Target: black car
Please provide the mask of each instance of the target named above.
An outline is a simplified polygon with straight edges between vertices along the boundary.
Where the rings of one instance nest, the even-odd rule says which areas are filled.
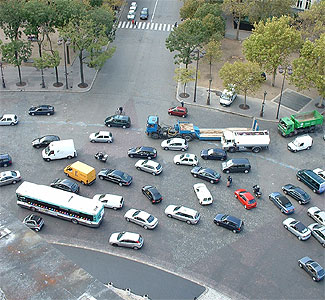
[[[23,225],[24,224],[28,227],[36,231],[37,232],[41,230],[44,224],[43,218],[37,215],[31,214],[32,215],[28,215],[23,221]]]
[[[149,11],[148,8],[143,8],[140,13],[140,19],[143,20],[147,20],[149,15]]]
[[[244,222],[243,221],[233,216],[232,216],[225,214],[217,214],[214,219],[214,222],[217,226],[221,226],[233,231],[235,233],[241,232],[244,224]]]
[[[208,149],[205,149],[201,151],[201,157],[206,160],[226,160],[227,158],[227,154],[225,150],[217,148],[212,148]]]
[[[191,170],[191,174],[195,177],[197,177],[210,182],[211,183],[218,183],[221,177],[221,175],[212,169],[208,168],[199,167],[195,167]]]
[[[307,194],[304,190],[299,187],[295,186],[291,184],[287,184],[282,187],[283,192],[286,194],[287,194],[293,198],[298,201],[299,204],[305,204],[309,203],[311,198],[309,194]]]
[[[148,185],[149,186],[146,186],[142,187],[142,192],[152,203],[153,204],[161,202],[163,198],[161,194],[159,192],[156,187]]]
[[[274,192],[269,195],[269,199],[279,208],[281,212],[287,215],[290,214],[294,213],[295,208],[287,197],[278,192]]]
[[[62,179],[56,178],[50,185],[51,187],[78,194],[79,192],[79,186],[78,184],[74,182],[69,179]]]
[[[132,181],[132,176],[128,175],[128,174],[116,169],[102,169],[98,174],[99,179],[104,180],[104,179],[112,182],[117,183],[121,186],[126,185],[130,185]]]
[[[131,125],[131,120],[129,116],[121,115],[112,115],[114,116],[110,116],[105,119],[105,125],[109,127],[116,127],[129,128]]]
[[[140,146],[142,147],[130,148],[128,151],[128,156],[132,158],[134,157],[141,158],[151,159],[156,157],[157,155],[157,151],[155,148],[151,147],[150,147]]]
[[[39,148],[48,146],[51,142],[55,141],[59,141],[61,139],[58,136],[54,135],[45,135],[45,136],[38,138],[34,139],[32,142],[32,146],[36,148]]]
[[[40,106],[31,107],[29,110],[29,115],[49,115],[47,116],[55,114],[54,113],[54,107],[50,105],[38,105]]]
[[[0,154],[0,167],[6,167],[12,165],[12,160],[11,156],[7,153],[2,153],[4,154]]]

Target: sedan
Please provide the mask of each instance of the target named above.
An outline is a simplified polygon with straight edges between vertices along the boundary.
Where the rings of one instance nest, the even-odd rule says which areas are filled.
[[[291,232],[300,240],[305,240],[309,239],[311,235],[311,231],[301,222],[296,220],[293,218],[288,218],[283,221],[284,228],[285,228]]]
[[[298,260],[298,264],[300,268],[302,268],[311,276],[314,281],[319,281],[325,278],[325,272],[324,270],[317,262],[313,261],[310,257],[306,256]]]
[[[136,11],[137,9],[137,2],[135,1],[133,2],[131,2],[130,6],[130,10],[132,10]]]
[[[287,197],[278,192],[274,192],[269,195],[269,199],[281,210],[281,212],[288,215],[294,213],[295,208],[294,207]]]
[[[32,142],[32,146],[36,148],[39,148],[48,146],[51,142],[55,141],[59,141],[61,139],[58,136],[54,135],[45,135],[45,136],[35,139]]]
[[[325,247],[325,226],[323,226],[317,223],[313,223],[314,224],[310,224],[308,227],[311,231],[312,235],[320,242],[323,247]]]
[[[154,161],[150,160],[138,160],[136,164],[135,165],[136,169],[139,170],[150,173],[155,176],[155,175],[159,175],[162,171],[163,170],[161,165],[158,163]]]
[[[168,114],[170,115],[179,116],[185,118],[187,115],[187,109],[186,107],[176,106],[174,107],[172,107],[168,109]]]
[[[127,20],[134,20],[135,18],[135,11],[134,10],[130,10],[127,15]]]
[[[148,185],[143,187],[142,188],[142,192],[151,202],[153,204],[161,202],[163,198],[162,196],[159,192],[156,187]]]
[[[181,138],[170,138],[172,139],[168,139],[161,142],[161,147],[165,150],[175,150],[186,151],[188,148],[188,144],[186,140]]]
[[[244,224],[244,222],[236,217],[225,214],[217,214],[214,219],[214,223],[218,226],[221,226],[228,229],[233,231],[235,233],[242,231]]]
[[[99,179],[104,180],[106,180],[119,184],[120,186],[127,185],[127,186],[131,184],[132,182],[132,177],[129,175],[128,174],[116,169],[102,169],[98,174]]]
[[[109,239],[109,243],[114,246],[119,246],[131,248],[138,250],[139,249],[143,246],[144,241],[141,235],[140,235],[136,233],[127,232],[123,231],[124,232],[120,232],[114,233],[112,234]]]
[[[317,222],[322,225],[325,225],[325,211],[321,211],[318,207],[310,207],[307,211],[307,215],[314,219]]]
[[[305,204],[309,203],[311,198],[304,190],[299,187],[295,186],[291,184],[287,184],[282,187],[283,192],[298,201],[299,204]]]
[[[21,176],[19,171],[5,171],[0,173],[0,186],[12,184],[15,184],[21,180]]]
[[[35,106],[30,108],[29,111],[29,115],[33,115],[31,116],[38,115],[53,115],[54,113],[54,107],[50,105],[38,105],[40,106]]]
[[[111,194],[96,194],[93,198],[94,200],[99,201],[103,204],[105,208],[110,208],[115,210],[120,209],[123,207],[124,201],[122,196],[115,195]]]
[[[201,206],[202,205],[208,205],[213,203],[213,198],[210,192],[204,183],[198,183],[193,185],[194,192],[195,192]]]
[[[165,214],[170,218],[174,218],[185,222],[188,224],[196,224],[199,222],[200,218],[200,214],[195,210],[183,206],[169,205],[165,210]]]
[[[24,218],[23,223],[24,224],[28,227],[36,231],[37,232],[41,230],[44,224],[44,223],[43,219],[39,216],[37,215],[31,214]]]
[[[128,151],[128,156],[131,158],[135,157],[138,158],[142,158],[151,159],[157,157],[157,151],[156,149],[152,147],[140,146],[141,147],[131,148]]]
[[[140,13],[140,19],[143,20],[147,20],[149,15],[149,13],[148,8],[143,8]]]
[[[206,160],[226,160],[227,158],[227,153],[225,150],[217,148],[212,148],[204,150],[201,151],[201,157]]]
[[[18,124],[18,119],[17,115],[13,114],[5,114],[1,116],[0,117],[0,126],[10,125],[14,125]]]
[[[62,179],[56,178],[50,185],[51,187],[74,193],[79,193],[79,189],[80,189],[78,184],[69,179]]]
[[[101,143],[99,142],[108,143],[112,143],[113,141],[113,137],[111,132],[107,131],[98,131],[100,132],[92,133],[89,136],[89,138],[90,142],[94,143],[96,142]]]
[[[184,165],[197,166],[198,164],[198,159],[196,155],[187,153],[189,154],[180,154],[175,156],[174,159],[174,163],[177,165]]]
[[[195,177],[197,177],[210,182],[211,183],[217,183],[220,181],[221,175],[215,171],[209,168],[198,167],[194,167],[191,171],[191,174]]]
[[[132,222],[141,226],[145,229],[154,229],[158,224],[158,219],[150,214],[144,211],[139,210],[135,209],[130,209],[125,213],[124,217],[128,222]]]
[[[249,209],[253,208],[257,206],[257,203],[253,195],[250,193],[245,189],[239,189],[234,192],[236,198],[243,204],[245,209]]]

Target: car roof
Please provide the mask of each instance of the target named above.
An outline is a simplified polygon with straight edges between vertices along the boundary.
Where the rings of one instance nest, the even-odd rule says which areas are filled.
[[[3,114],[2,117],[11,118],[13,118],[17,115],[13,114]]]
[[[144,162],[148,165],[152,165],[150,166],[156,167],[161,164],[158,163],[158,162],[150,160],[143,160],[143,164]]]
[[[152,147],[144,146],[140,146],[139,148],[143,151],[155,151],[156,149]]]
[[[140,211],[138,215],[137,216],[141,218],[146,219],[150,216],[150,214],[144,211]]]
[[[110,132],[108,131],[99,131],[98,134],[101,134],[106,135],[104,134],[109,135],[110,135]]]
[[[170,138],[171,141],[175,142],[179,142],[183,143],[186,142],[185,139],[179,138]]]
[[[59,181],[61,182],[60,183],[64,184],[71,187],[77,185],[76,183],[71,180],[67,179],[63,179]]]
[[[181,206],[179,210],[180,211],[187,214],[191,215],[195,215],[197,212],[196,210],[182,206]]]
[[[246,158],[234,158],[229,160],[232,161],[233,163],[240,164],[238,163],[246,164],[250,164],[249,160]]]
[[[136,233],[126,232],[124,232],[123,238],[133,240],[138,240],[140,235]]]
[[[231,221],[235,223],[240,224],[241,222],[241,220],[236,217],[229,215],[228,215],[226,219],[229,221]]]
[[[10,155],[7,153],[2,153],[4,154],[0,154],[0,158],[10,158]]]

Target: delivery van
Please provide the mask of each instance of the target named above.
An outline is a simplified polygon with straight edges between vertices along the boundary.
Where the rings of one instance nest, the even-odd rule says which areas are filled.
[[[94,168],[86,164],[79,161],[77,161],[72,164],[67,166],[64,170],[64,172],[67,176],[72,178],[80,182],[85,185],[91,185],[96,179],[96,172]]]
[[[77,156],[77,152],[74,146],[74,143],[72,139],[68,139],[70,140],[65,140],[55,141],[51,142],[42,152],[42,156],[45,161],[50,161],[58,159],[62,159],[66,158],[70,159]]]

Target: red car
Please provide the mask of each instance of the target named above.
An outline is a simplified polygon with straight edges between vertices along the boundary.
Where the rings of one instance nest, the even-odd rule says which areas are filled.
[[[187,115],[187,108],[185,107],[178,106],[174,107],[168,109],[168,114],[171,115],[179,116],[185,118]]]
[[[257,203],[253,195],[246,190],[244,189],[239,189],[235,191],[235,197],[244,205],[245,209],[250,209],[256,207]]]

